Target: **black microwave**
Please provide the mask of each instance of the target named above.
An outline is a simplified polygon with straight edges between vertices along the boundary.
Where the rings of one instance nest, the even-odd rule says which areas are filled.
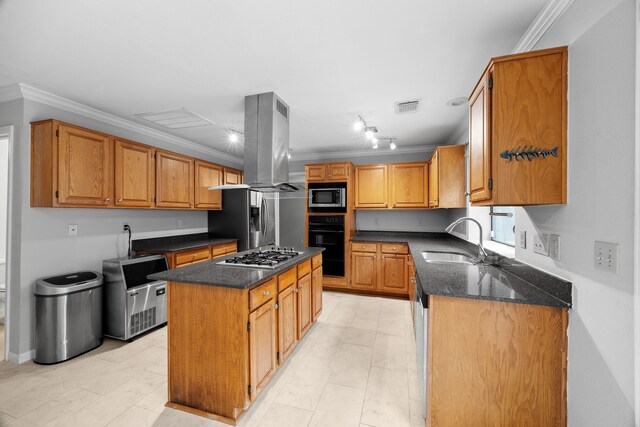
[[[346,212],[347,202],[347,194],[346,183],[317,183],[317,184],[308,184],[308,212],[332,212],[337,213]]]

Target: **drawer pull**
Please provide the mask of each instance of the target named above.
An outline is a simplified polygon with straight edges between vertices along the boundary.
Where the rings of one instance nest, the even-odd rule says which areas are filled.
[[[266,289],[263,293],[264,296],[266,296],[270,295],[270,292],[267,290]]]
[[[295,294],[296,293],[300,292],[299,291],[298,288],[294,289]]]
[[[304,288],[304,285],[300,285],[299,288],[300,289]]]
[[[277,303],[273,305],[274,309],[278,309],[279,307],[278,303]]]
[[[394,252],[396,249],[396,247],[393,247]]]

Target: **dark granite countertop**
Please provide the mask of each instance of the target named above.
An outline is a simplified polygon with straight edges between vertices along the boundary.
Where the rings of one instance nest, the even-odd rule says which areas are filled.
[[[421,251],[455,252],[477,257],[477,249],[476,245],[446,233],[417,233],[371,232],[361,231],[350,240],[355,241],[408,243],[416,269],[416,279],[424,294],[499,301],[526,304],[560,307],[571,307],[571,283],[515,260],[503,257],[488,250],[492,264],[471,265],[463,264],[437,264],[427,263],[422,256]]]
[[[155,238],[132,240],[132,248],[134,251],[171,252],[176,252],[208,246],[222,244],[236,241],[239,239],[227,238],[217,238],[206,233],[200,233],[196,234],[182,235]]]
[[[148,278],[154,280],[160,280],[241,289],[248,289],[264,281],[285,271],[293,266],[322,252],[325,248],[304,248],[296,250],[303,252],[301,256],[279,265],[274,269],[263,269],[222,265],[218,264],[226,259],[243,254],[256,251],[256,249],[222,257],[150,275]]]

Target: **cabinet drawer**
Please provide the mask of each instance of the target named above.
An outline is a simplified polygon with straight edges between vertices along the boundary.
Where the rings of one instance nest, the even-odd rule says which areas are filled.
[[[213,258],[225,255],[228,251],[227,250],[227,246],[225,244],[221,245],[211,246],[211,257]]]
[[[275,297],[276,293],[276,280],[277,279],[273,278],[268,281],[262,284],[249,292],[249,310],[252,311],[261,306],[261,305]]]
[[[382,253],[403,254],[408,254],[408,246],[404,244],[388,243],[383,243],[381,246],[381,251]]]
[[[296,269],[295,267],[283,273],[278,276],[278,291],[281,292],[290,286],[295,284],[297,279]]]
[[[199,261],[207,260],[211,258],[210,252],[208,247],[193,250],[180,252],[175,255],[175,267],[181,266],[185,264],[194,262]]]
[[[311,270],[311,260],[307,260],[297,266],[297,275],[298,279],[299,279],[309,274]]]
[[[353,242],[352,243],[352,251],[355,252],[376,252],[377,250],[377,244],[375,243]]]
[[[312,267],[314,270],[320,266],[322,265],[322,254],[321,254],[314,256],[312,259]]]
[[[231,242],[233,243],[227,243],[225,246],[227,255],[228,254],[237,252],[237,242]]]

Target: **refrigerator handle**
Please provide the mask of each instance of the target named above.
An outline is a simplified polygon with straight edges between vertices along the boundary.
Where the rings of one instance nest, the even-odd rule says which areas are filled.
[[[263,238],[266,234],[267,216],[268,215],[267,206],[265,199],[263,197],[262,202],[262,213],[261,217],[262,223],[262,230]]]

